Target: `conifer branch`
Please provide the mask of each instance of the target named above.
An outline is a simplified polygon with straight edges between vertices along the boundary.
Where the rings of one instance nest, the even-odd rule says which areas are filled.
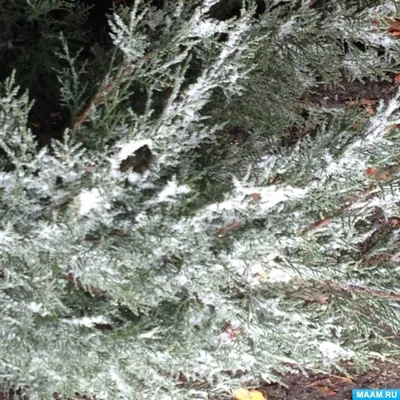
[[[343,292],[356,292],[365,293],[377,297],[390,300],[400,301],[400,294],[392,292],[376,289],[364,287],[358,285],[352,284],[342,284],[328,280],[329,281],[325,281],[326,285],[336,291]]]
[[[97,288],[91,285],[88,286],[83,284],[81,280],[73,275],[72,273],[68,273],[63,277],[68,281],[74,283],[78,288],[97,297],[109,299],[107,300],[113,300],[113,297],[106,292],[106,291],[99,288]]]
[[[96,94],[89,103],[89,104],[75,120],[75,126],[79,126],[85,122],[88,116],[95,106],[99,104],[107,94],[108,94],[114,89],[115,89],[121,80],[122,79],[130,74],[134,67],[127,67],[122,69],[121,73],[117,74],[114,78],[103,87],[103,89]]]
[[[302,236],[306,235],[310,232],[318,230],[323,227],[327,225],[332,219],[340,216],[343,212],[352,208],[359,202],[362,202],[368,199],[372,198],[379,193],[379,189],[373,189],[365,192],[360,195],[348,197],[349,202],[344,206],[337,211],[328,216],[322,218],[316,221],[311,225],[300,232]]]

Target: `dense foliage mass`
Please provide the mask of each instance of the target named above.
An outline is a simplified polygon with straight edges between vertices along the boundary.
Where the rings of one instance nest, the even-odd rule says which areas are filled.
[[[400,23],[395,1],[370,1],[270,0],[242,3],[235,0],[131,1],[96,2],[68,0],[0,0],[1,99],[0,104],[0,371],[4,388],[11,384],[32,399],[71,399],[86,395],[98,399],[218,399],[238,387],[256,385],[260,379],[277,382],[282,372],[342,368],[344,358],[363,368],[377,355],[389,357],[399,352],[399,202],[400,100],[396,85],[400,59]]]

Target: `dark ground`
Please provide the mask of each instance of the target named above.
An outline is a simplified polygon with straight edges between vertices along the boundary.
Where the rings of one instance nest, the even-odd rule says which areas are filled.
[[[352,375],[351,377],[347,377],[339,373],[330,375],[318,374],[311,374],[307,377],[291,374],[286,376],[283,380],[287,387],[285,387],[275,384],[262,386],[258,390],[262,392],[267,400],[322,400],[326,399],[335,400],[350,400],[352,397],[352,389],[369,388],[386,389],[384,388],[400,389],[400,365],[393,364],[389,362],[377,361],[374,368],[362,373]],[[349,369],[351,373],[351,365]]]

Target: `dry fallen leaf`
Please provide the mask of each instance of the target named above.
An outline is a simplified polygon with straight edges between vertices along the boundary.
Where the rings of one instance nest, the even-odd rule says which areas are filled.
[[[231,391],[236,400],[267,400],[261,392],[254,390],[249,390],[242,388]]]
[[[400,31],[400,20],[394,19],[387,17],[385,19],[387,23],[389,26],[389,32],[393,33],[398,32]]]
[[[346,101],[346,105],[350,107],[356,107],[361,106],[365,109],[367,113],[371,115],[375,115],[375,111],[374,107],[377,103],[379,101],[371,99],[363,98],[364,99]]]
[[[368,167],[365,171],[365,173],[369,176],[375,176],[377,172],[377,168],[373,167]]]
[[[377,103],[378,102],[377,100],[369,99],[368,99],[365,98],[360,100],[360,104],[363,105],[371,106]]]
[[[375,115],[375,111],[373,107],[371,105],[367,105],[369,106],[365,106],[367,107],[365,108],[367,113],[372,116]]]
[[[371,106],[377,103],[377,100],[370,99],[364,98],[365,99],[356,100],[352,100],[346,101],[346,104],[349,106],[357,106],[362,105],[367,106]]]
[[[316,386],[316,389],[320,392],[324,394],[326,396],[331,396],[336,395],[336,392],[333,390],[327,387],[323,386]]]
[[[365,171],[366,174],[371,177],[375,177],[377,180],[382,181],[386,181],[390,179],[391,177],[391,175],[389,171],[384,170],[380,170],[375,167],[368,167]]]

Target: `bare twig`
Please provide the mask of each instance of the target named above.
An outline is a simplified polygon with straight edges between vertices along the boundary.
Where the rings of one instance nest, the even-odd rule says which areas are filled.
[[[80,125],[86,120],[89,114],[92,110],[116,85],[123,77],[127,75],[132,71],[133,67],[129,67],[122,70],[122,72],[115,77],[99,92],[93,97],[89,104],[80,115],[76,118],[75,122],[75,126]]]
[[[364,293],[372,295],[376,297],[393,300],[400,301],[400,294],[386,291],[382,290],[363,287],[354,284],[342,285],[329,280],[324,283],[331,288],[337,291],[353,292],[357,292]]]
[[[359,196],[352,198],[350,202],[341,208],[337,211],[328,216],[326,216],[318,220],[308,227],[301,231],[301,235],[303,236],[309,233],[309,232],[317,230],[322,227],[326,225],[335,217],[339,216],[343,212],[351,208],[358,202],[362,202],[369,198],[373,197],[373,196],[380,191],[377,189],[372,189],[374,190],[369,190],[365,192]]]

